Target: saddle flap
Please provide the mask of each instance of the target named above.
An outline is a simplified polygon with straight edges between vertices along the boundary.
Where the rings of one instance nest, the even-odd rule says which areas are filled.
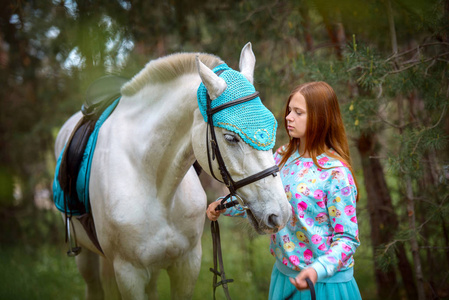
[[[90,136],[94,129],[95,121],[89,120],[88,121],[84,116],[78,123],[74,129],[68,141],[62,157],[58,179],[62,190],[73,198],[73,203],[79,202],[76,191],[76,182],[79,170],[83,157],[84,151]]]

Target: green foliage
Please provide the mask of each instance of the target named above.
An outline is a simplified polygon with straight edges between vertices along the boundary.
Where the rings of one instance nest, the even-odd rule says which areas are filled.
[[[41,245],[32,248],[0,246],[0,264],[2,267],[2,271],[0,275],[0,299],[6,299],[84,299],[84,284],[82,279],[77,270],[74,259],[69,259],[61,248],[48,245]]]
[[[397,249],[396,247],[396,243],[395,243],[393,244],[392,244],[387,247],[386,246],[382,246],[377,249],[374,257],[375,257],[377,264],[377,265],[382,271],[386,272],[392,269],[394,269],[398,262],[396,253]]]

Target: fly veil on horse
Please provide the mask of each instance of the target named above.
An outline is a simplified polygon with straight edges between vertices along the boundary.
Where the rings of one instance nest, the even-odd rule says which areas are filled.
[[[76,257],[78,267],[87,284],[86,298],[125,299],[144,299],[156,297],[156,280],[161,269],[167,269],[173,299],[184,299],[192,297],[201,262],[201,237],[205,220],[206,196],[192,165],[196,160],[207,173],[227,182],[229,187],[238,182],[233,192],[247,208],[250,222],[258,233],[273,233],[285,225],[291,213],[279,176],[267,176],[263,171],[274,167],[271,149],[274,144],[276,122],[257,96],[227,105],[230,102],[254,94],[253,79],[255,58],[249,43],[242,49],[239,72],[232,70],[214,55],[189,53],[175,54],[152,61],[121,89],[122,95],[115,109],[104,122],[98,133],[95,150],[92,157],[89,184],[90,211],[95,224],[95,230],[102,253],[93,243],[77,218],[72,218],[77,240],[84,250]],[[55,154],[59,156],[74,127],[83,115],[78,112],[65,123],[56,139]],[[217,154],[208,149],[219,149],[221,162],[225,167],[219,167]],[[209,141],[210,131],[214,136],[214,142]]]

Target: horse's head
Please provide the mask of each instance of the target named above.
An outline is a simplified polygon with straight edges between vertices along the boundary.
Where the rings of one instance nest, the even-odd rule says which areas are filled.
[[[196,158],[205,171],[216,178],[225,182],[232,192],[236,186],[236,195],[241,204],[247,207],[247,214],[250,222],[258,233],[273,233],[285,226],[291,215],[291,208],[287,200],[281,180],[272,170],[275,164],[271,150],[274,146],[277,123],[273,115],[262,103],[253,86],[253,77],[255,62],[255,57],[249,42],[242,50],[240,60],[240,72],[231,69],[225,64],[220,65],[211,70],[197,58],[198,71],[202,81],[197,93],[199,108],[195,117],[195,127],[193,131],[193,146]],[[247,184],[240,185],[247,178],[256,174],[257,180]],[[210,128],[206,129],[206,123]]]

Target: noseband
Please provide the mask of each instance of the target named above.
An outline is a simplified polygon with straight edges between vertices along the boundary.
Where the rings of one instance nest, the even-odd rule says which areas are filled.
[[[218,112],[229,107],[252,100],[258,97],[259,93],[256,91],[255,93],[223,104],[213,108],[211,108],[211,104],[212,100],[210,98],[209,93],[206,93],[207,107],[207,111],[206,111],[208,120],[207,125],[208,129],[206,138],[207,146],[208,162],[211,175],[218,181],[224,183],[228,188],[230,193],[222,199],[220,205],[217,206],[216,210],[220,210],[235,206],[240,202],[240,203],[244,209],[248,209],[248,208],[243,201],[236,193],[237,189],[264,178],[270,175],[276,176],[279,169],[277,165],[274,166],[235,182],[228,171],[223,159],[217,142],[213,121],[213,115]],[[219,180],[214,174],[211,161],[217,159],[218,167],[223,181]],[[225,202],[232,196],[234,196],[241,201],[235,200],[225,204]],[[209,147],[209,130],[211,135],[210,142],[212,150],[212,160]],[[219,76],[224,70],[220,70],[215,73]]]

